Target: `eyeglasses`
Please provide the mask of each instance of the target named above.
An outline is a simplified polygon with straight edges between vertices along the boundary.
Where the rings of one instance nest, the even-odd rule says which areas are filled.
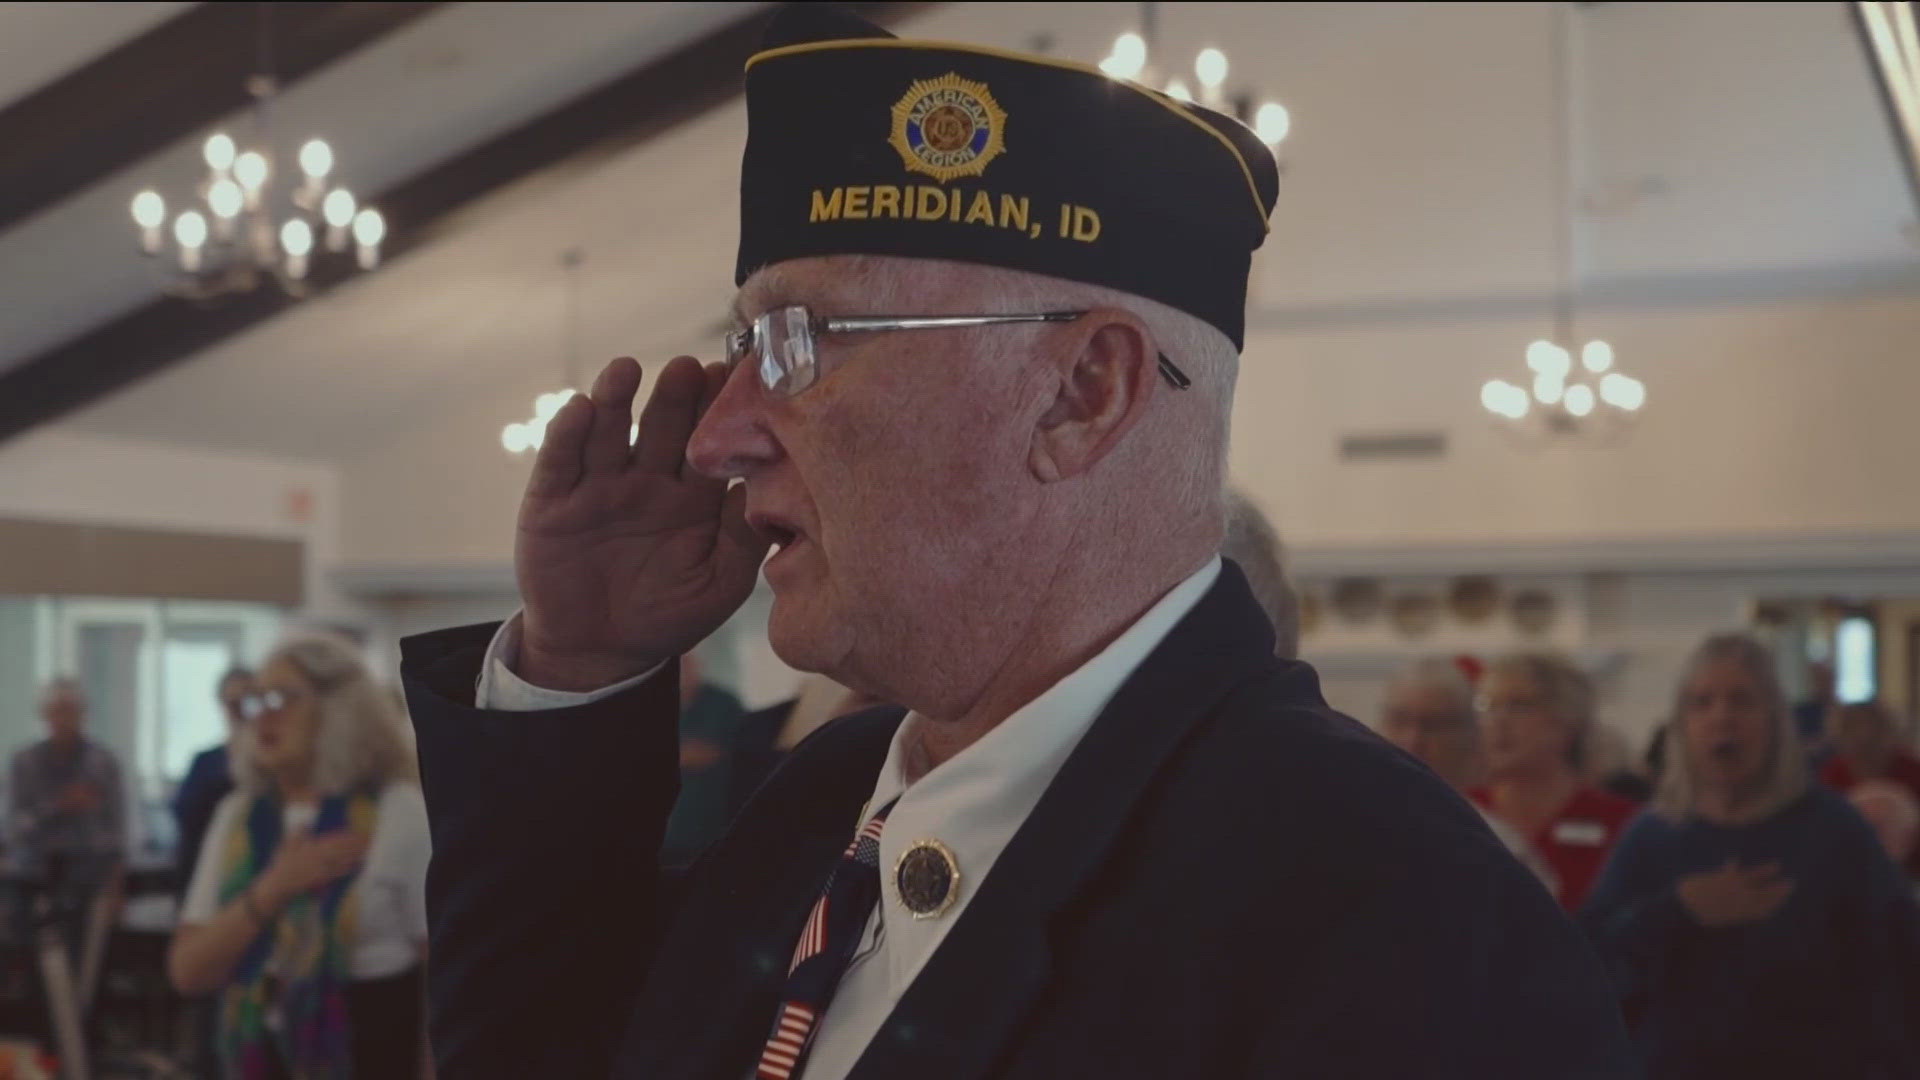
[[[777,307],[756,317],[750,326],[726,334],[726,360],[729,370],[751,357],[757,357],[757,374],[764,388],[776,397],[791,398],[811,386],[819,376],[817,341],[820,334],[932,329],[1027,323],[1064,323],[1086,316],[1087,311],[1061,311],[1025,314],[974,315],[829,317],[815,315],[804,304]],[[1186,390],[1192,382],[1163,352],[1158,354],[1158,371],[1174,389]]]
[[[242,696],[237,701],[237,712],[243,720],[252,721],[267,713],[280,711],[303,698],[302,694],[274,689],[270,689],[261,692]]]

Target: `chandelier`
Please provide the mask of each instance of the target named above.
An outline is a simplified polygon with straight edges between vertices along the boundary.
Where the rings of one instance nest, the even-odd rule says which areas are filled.
[[[161,264],[168,292],[198,300],[251,290],[270,279],[290,296],[304,295],[306,279],[316,260],[352,257],[363,271],[377,267],[387,225],[378,210],[363,205],[353,192],[336,181],[333,148],[322,138],[310,138],[297,150],[296,170],[281,167],[267,109],[277,89],[272,66],[271,4],[259,4],[259,74],[248,79],[247,88],[253,100],[250,145],[244,147],[223,130],[208,136],[201,149],[206,170],[189,197],[171,201],[152,187],[139,192],[130,204],[143,252]]]
[[[1645,384],[1617,369],[1614,348],[1603,339],[1581,341],[1575,326],[1576,254],[1577,233],[1572,194],[1573,79],[1569,59],[1572,30],[1569,5],[1556,5],[1553,47],[1560,116],[1556,131],[1557,166],[1555,252],[1557,279],[1554,297],[1553,338],[1532,341],[1523,354],[1528,373],[1519,384],[1502,379],[1489,380],[1481,387],[1481,406],[1511,433],[1522,437],[1603,441],[1621,431],[1642,410],[1647,396]]]
[[[1140,29],[1119,35],[1110,53],[1098,66],[1107,76],[1162,88],[1167,95],[1181,102],[1196,103],[1233,116],[1250,127],[1269,148],[1276,148],[1289,134],[1291,121],[1288,109],[1271,99],[1255,105],[1256,94],[1248,87],[1230,91],[1227,85],[1230,66],[1227,56],[1217,47],[1206,47],[1196,55],[1193,65],[1194,85],[1190,85],[1182,75],[1168,75],[1154,66],[1151,56],[1157,29],[1158,4],[1140,3]]]

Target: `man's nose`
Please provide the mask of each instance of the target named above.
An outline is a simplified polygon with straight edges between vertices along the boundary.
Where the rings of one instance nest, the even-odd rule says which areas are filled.
[[[751,363],[740,363],[727,373],[721,391],[710,405],[689,439],[686,454],[688,464],[697,472],[712,479],[730,479],[746,477],[779,459],[782,450],[765,425],[766,398],[753,372]]]

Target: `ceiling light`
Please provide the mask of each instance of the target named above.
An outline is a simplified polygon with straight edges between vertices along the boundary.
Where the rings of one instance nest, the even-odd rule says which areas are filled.
[[[197,301],[253,289],[271,279],[291,296],[305,293],[304,277],[319,240],[315,230],[324,222],[328,228],[327,251],[345,251],[350,227],[361,242],[357,260],[364,269],[377,263],[386,228],[376,215],[363,226],[355,217],[365,213],[346,187],[324,180],[338,172],[339,163],[329,142],[318,137],[304,141],[296,154],[298,184],[280,184],[274,179],[280,171],[269,148],[281,144],[268,124],[267,98],[274,92],[275,80],[263,75],[248,79],[248,88],[257,100],[253,129],[244,136],[259,149],[244,149],[224,130],[208,135],[200,148],[206,170],[192,195],[178,201],[197,208],[174,217],[171,231],[166,228],[168,200],[157,190],[143,190],[134,198],[131,208],[144,254],[159,256],[171,244],[179,256],[178,269],[167,278],[166,290]]]
[[[224,172],[233,167],[237,151],[234,141],[224,133],[215,133],[206,140],[203,149],[203,157],[209,168],[216,172]]]
[[[1261,105],[1255,115],[1254,127],[1257,136],[1271,148],[1276,146],[1286,138],[1290,131],[1291,122],[1288,110],[1278,103],[1268,102]]]
[[[1195,73],[1201,85],[1211,91],[1217,91],[1225,81],[1228,70],[1228,62],[1224,53],[1217,48],[1208,47],[1197,55],[1195,62]]]

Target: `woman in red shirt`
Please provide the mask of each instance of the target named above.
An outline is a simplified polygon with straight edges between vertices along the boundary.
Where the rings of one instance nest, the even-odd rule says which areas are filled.
[[[1570,912],[1580,907],[1626,822],[1637,810],[1633,803],[1592,786],[1583,777],[1585,747],[1593,720],[1594,695],[1590,680],[1568,661],[1552,654],[1528,653],[1506,656],[1489,665],[1481,684],[1481,713],[1487,762],[1487,781],[1468,792],[1474,800],[1527,835],[1558,878],[1557,900]]]

